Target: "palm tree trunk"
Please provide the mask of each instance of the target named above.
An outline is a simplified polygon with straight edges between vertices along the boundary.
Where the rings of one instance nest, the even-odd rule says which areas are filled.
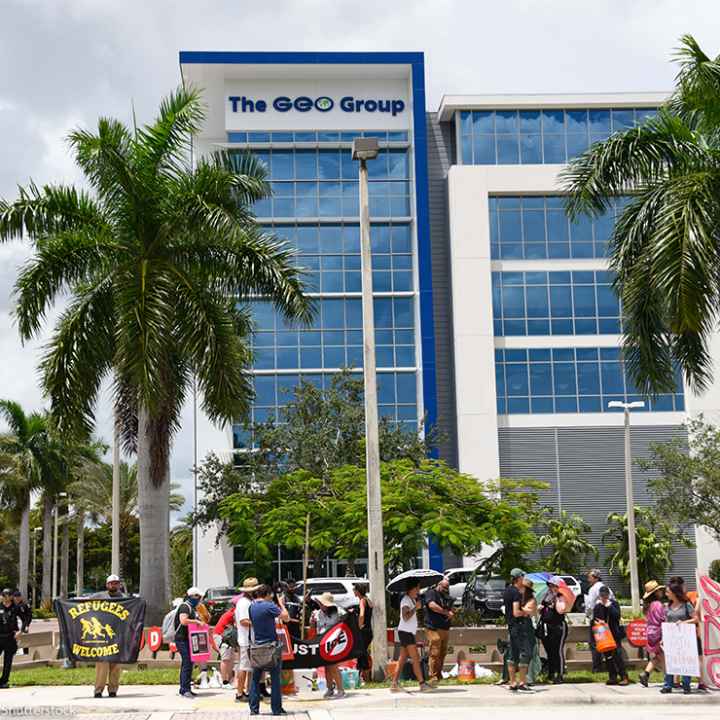
[[[29,556],[30,552],[30,493],[27,492],[25,498],[23,507],[19,532],[19,581],[18,586],[24,597],[28,597]]]
[[[48,604],[52,603],[52,544],[53,522],[53,498],[46,494],[43,498],[43,537],[42,560],[42,602]]]
[[[62,518],[62,539],[60,553],[60,596],[67,599],[69,586],[69,524],[70,516],[69,507],[66,506],[66,510],[64,518]]]
[[[83,592],[84,582],[84,537],[85,513],[79,509],[76,511],[77,529],[76,564],[76,576],[75,591],[77,596],[81,596]]]
[[[167,584],[168,528],[169,481],[166,464],[157,471],[160,477],[152,477],[152,435],[149,414],[141,405],[138,414],[137,465],[138,487],[138,501],[140,540],[140,595],[146,600],[146,623],[151,624],[160,624],[167,609],[169,599],[166,593]],[[165,436],[163,441],[169,444],[169,437]]]

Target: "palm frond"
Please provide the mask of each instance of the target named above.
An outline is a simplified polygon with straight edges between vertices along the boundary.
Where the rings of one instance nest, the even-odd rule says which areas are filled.
[[[14,401],[4,399],[0,401],[0,416],[8,426],[12,434],[16,436],[21,441],[25,441],[29,434],[29,420],[20,404]]]

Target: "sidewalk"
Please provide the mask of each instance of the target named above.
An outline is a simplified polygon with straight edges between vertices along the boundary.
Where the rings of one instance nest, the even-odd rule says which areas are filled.
[[[720,692],[683,696],[680,692],[666,696],[659,694],[659,686],[646,689],[638,685],[623,687],[610,687],[597,683],[540,687],[532,694],[515,694],[502,687],[483,685],[441,687],[431,693],[419,693],[415,687],[399,694],[392,694],[386,689],[359,690],[349,691],[345,700],[324,701],[320,692],[312,693],[304,688],[297,696],[284,698],[284,708],[300,717],[315,720],[329,720],[361,715],[374,720],[393,717],[414,717],[445,711],[442,715],[447,718],[451,707],[453,720],[459,720],[482,707],[526,708],[532,706],[558,708],[562,706],[614,706],[639,707],[675,705],[710,706],[703,708],[714,713],[720,712]],[[28,708],[27,714],[55,717],[112,715],[118,720],[122,714],[132,720],[188,720],[192,718],[245,718],[248,706],[234,703],[234,692],[219,690],[202,690],[194,701],[178,696],[176,686],[134,686],[121,687],[117,698],[93,699],[90,686],[65,686],[12,688],[0,691],[0,715],[17,715],[20,708]],[[263,704],[263,714],[269,713],[269,705]]]

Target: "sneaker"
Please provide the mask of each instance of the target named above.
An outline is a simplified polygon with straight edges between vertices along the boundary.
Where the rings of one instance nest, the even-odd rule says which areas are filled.
[[[611,686],[615,686],[619,684],[619,681],[616,679],[608,679],[610,680],[606,681],[606,685]]]
[[[232,683],[226,682],[224,682],[221,687],[224,690],[233,690],[235,689]]]
[[[439,682],[437,678],[433,678],[429,679],[427,684],[431,686],[434,690],[438,686]]]
[[[639,681],[642,686],[647,688],[649,685],[649,674],[646,672],[642,672],[639,676]]]
[[[187,699],[192,699],[196,697],[196,695],[190,691],[187,691],[179,694],[183,697]]]
[[[508,687],[507,689],[512,692],[517,692],[518,690],[518,685],[508,685]]]
[[[101,698],[102,696],[102,691],[98,692],[96,691],[94,694],[94,698]],[[7,687],[7,685],[2,685],[1,687]]]
[[[235,697],[235,702],[249,702],[249,697],[246,693],[241,693],[240,695],[236,694]]]
[[[117,697],[117,692],[115,691],[109,691],[108,693],[108,697],[113,698]]]
[[[335,691],[334,686],[330,685],[332,686],[328,686],[323,696],[324,699],[328,699],[332,697],[335,693]]]
[[[628,686],[630,683],[629,678],[626,677],[621,680],[618,683],[619,686]]]
[[[683,688],[683,694],[686,695],[690,695],[692,692],[691,688]]]
[[[403,688],[399,687],[401,686],[391,685],[389,689],[390,689],[390,692],[394,693],[403,692]]]
[[[425,682],[424,682],[420,684],[419,689],[420,692],[432,692],[434,688],[432,686]]]
[[[533,693],[536,691],[526,684],[522,684],[517,686],[517,690],[520,692]]]
[[[344,689],[340,689],[334,697],[334,699],[344,699],[347,695],[346,691]]]
[[[670,687],[663,686],[660,690],[660,693],[663,694],[671,694],[674,688]]]

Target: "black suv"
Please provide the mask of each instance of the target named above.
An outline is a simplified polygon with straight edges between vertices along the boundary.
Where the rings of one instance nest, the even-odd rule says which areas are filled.
[[[463,595],[462,604],[464,609],[477,611],[482,617],[491,618],[497,618],[503,615],[503,594],[507,584],[504,578],[497,576],[489,575],[479,572],[475,572],[469,578]]]

